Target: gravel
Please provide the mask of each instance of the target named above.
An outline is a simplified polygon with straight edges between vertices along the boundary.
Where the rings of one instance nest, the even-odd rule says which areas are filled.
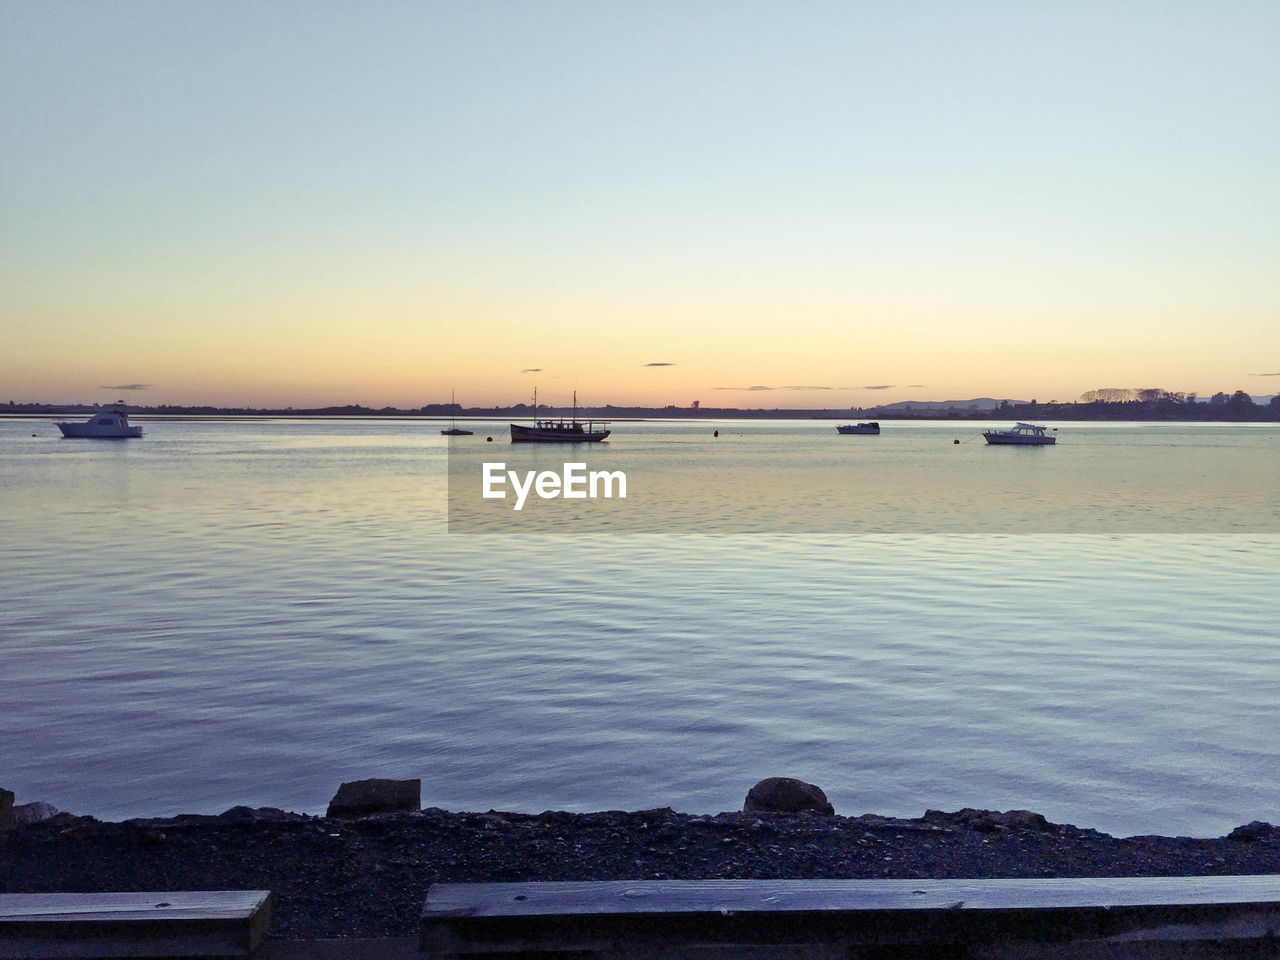
[[[347,820],[239,807],[218,816],[186,815],[111,823],[66,814],[0,833],[0,892],[78,892],[198,889],[270,889],[274,895],[271,936],[286,939],[414,936],[427,885],[436,882],[555,880],[763,878],[937,878],[1210,875],[1280,873],[1280,828],[1256,821],[1217,839],[1149,836],[1122,838],[1048,821],[1029,811],[930,811],[918,819],[754,813],[680,814],[666,808],[634,812],[457,813],[436,809]]]

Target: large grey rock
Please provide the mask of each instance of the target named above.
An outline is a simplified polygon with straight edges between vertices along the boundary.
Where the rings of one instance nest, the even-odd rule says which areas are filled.
[[[743,812],[763,812],[786,813],[813,812],[829,816],[834,814],[834,810],[823,791],[819,787],[793,778],[773,777],[758,782],[748,792],[743,808]]]
[[[380,779],[376,778],[350,782],[344,782],[328,806],[326,817],[358,817],[378,813],[415,812],[420,809],[421,779],[403,780]]]
[[[1056,827],[1048,821],[1042,814],[1024,809],[1006,811],[999,815],[998,821],[1011,827],[1031,831],[1052,833],[1056,831]]]
[[[1253,821],[1249,823],[1235,828],[1227,835],[1227,839],[1236,841],[1252,843],[1265,840],[1274,835],[1280,835],[1280,828],[1263,821]]]
[[[993,833],[1011,831],[1030,831],[1052,833],[1057,832],[1057,826],[1051,823],[1041,814],[1026,810],[995,811],[964,808],[951,816],[969,829],[979,832]]]

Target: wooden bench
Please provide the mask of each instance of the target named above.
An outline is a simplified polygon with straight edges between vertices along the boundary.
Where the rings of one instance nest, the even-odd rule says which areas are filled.
[[[176,891],[120,893],[0,894],[0,958],[17,958],[248,957],[265,934],[270,918],[270,895],[268,891]]]
[[[758,880],[551,882],[433,885],[428,889],[420,926],[420,952],[434,960],[493,955],[647,960],[660,957],[733,958],[961,958],[1280,957],[1280,875],[1205,877],[954,880]]]

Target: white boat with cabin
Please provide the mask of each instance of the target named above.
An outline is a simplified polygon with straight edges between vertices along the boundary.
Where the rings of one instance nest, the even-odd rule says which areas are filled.
[[[983,435],[989,445],[1051,445],[1056,443],[1056,438],[1046,432],[1047,428],[1042,425],[1036,425],[1019,422],[1011,429],[1002,431],[993,430],[984,431]]]
[[[84,422],[77,423],[57,422],[64,438],[89,438],[112,439],[137,438],[142,436],[143,430],[141,426],[133,426],[129,424],[126,412],[121,407],[97,413]]]

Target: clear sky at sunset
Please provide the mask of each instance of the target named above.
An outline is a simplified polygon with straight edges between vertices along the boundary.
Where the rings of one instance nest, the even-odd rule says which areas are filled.
[[[1071,400],[1098,386],[1276,393],[1280,370],[1280,3],[1264,2],[901,3],[793,2],[64,2],[0,2],[0,400],[114,400],[120,386],[143,385],[130,402],[289,405],[352,403],[414,407],[456,396],[467,405],[567,400],[575,386],[584,402],[822,407],[981,396]]]

